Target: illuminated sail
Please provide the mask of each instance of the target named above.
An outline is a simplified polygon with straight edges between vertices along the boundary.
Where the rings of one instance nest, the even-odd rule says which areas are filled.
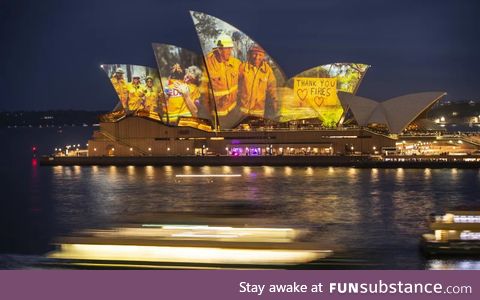
[[[233,128],[243,119],[249,116],[268,119],[277,119],[279,111],[278,87],[282,87],[285,82],[285,75],[279,66],[259,44],[235,27],[215,17],[199,12],[191,11],[191,15],[199,38],[212,88],[221,128]]]
[[[165,44],[161,44],[153,43],[153,47],[163,88],[164,121],[169,124],[176,125],[189,124],[186,126],[191,126],[195,123],[200,123],[204,124],[206,120],[213,125],[215,113],[213,101],[211,101],[208,77],[202,56],[191,51],[177,46]],[[194,121],[198,118],[198,122]]]

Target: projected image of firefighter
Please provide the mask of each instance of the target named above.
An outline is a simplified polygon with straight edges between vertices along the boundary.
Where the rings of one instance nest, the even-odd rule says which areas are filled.
[[[220,127],[224,129],[231,129],[239,125],[241,121],[249,117],[275,119],[277,115],[278,98],[276,88],[282,86],[285,81],[285,75],[278,65],[259,44],[235,27],[215,17],[199,12],[190,12],[201,44],[214,97]]]
[[[199,123],[211,124],[214,118],[214,105],[209,95],[209,82],[202,56],[183,48],[172,45],[154,43],[153,47],[165,94],[164,105],[164,121],[176,125],[183,126],[184,121],[188,119],[188,126],[199,127],[194,124]]]
[[[247,60],[240,65],[239,72],[239,91],[238,95],[239,99],[241,112],[247,115],[274,119],[277,112],[277,83],[272,69],[269,64],[265,59],[265,51],[259,45],[252,45],[248,51],[247,56]]]
[[[202,75],[201,69],[195,66],[190,66],[184,70],[179,64],[176,64],[171,67],[170,74],[165,85],[166,104],[167,114],[170,123],[175,123],[182,117],[198,117],[200,111],[199,107],[201,106],[200,98],[201,100],[200,86]],[[205,111],[201,113],[205,116]]]
[[[128,104],[127,106],[129,111],[136,111],[144,108],[144,102],[145,88],[143,84],[141,84],[140,75],[138,74],[134,74],[133,73],[131,82],[127,85],[128,97]]]
[[[215,46],[206,56],[206,65],[211,83],[216,104],[217,113],[219,117],[224,117],[234,110],[237,104],[239,69],[241,61],[232,55],[234,43],[231,37],[226,34],[222,34],[216,40]]]
[[[155,78],[149,75],[145,78],[145,93],[144,106],[145,110],[150,111],[156,112],[159,111],[159,100],[161,95],[161,91],[158,84],[155,84]]]
[[[128,95],[128,84],[124,77],[125,71],[121,67],[117,67],[110,80],[120,100],[121,105],[125,108],[127,107]]]
[[[113,64],[111,65],[102,65],[102,69],[106,72],[119,98],[119,103],[115,108],[116,111],[122,110],[130,114],[140,112],[146,116],[150,116],[156,119],[159,118],[160,107],[161,85],[157,70],[143,66],[133,65],[123,65]]]

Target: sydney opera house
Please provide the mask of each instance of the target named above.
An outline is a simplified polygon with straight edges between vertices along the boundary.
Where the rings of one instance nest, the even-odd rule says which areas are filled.
[[[203,51],[201,55],[177,46],[154,43],[153,48],[157,63],[157,68],[123,64],[106,64],[101,66],[118,96],[118,103],[111,112],[100,117],[100,126],[88,143],[88,156],[154,156],[223,155],[238,156],[380,154],[386,151],[397,151],[399,142],[409,136],[421,133],[426,136],[430,125],[425,120],[425,112],[444,96],[445,92],[425,92],[406,95],[380,102],[356,95],[370,65],[358,63],[333,63],[314,67],[287,79],[281,68],[260,45],[238,29],[219,19],[200,12],[190,12]]]

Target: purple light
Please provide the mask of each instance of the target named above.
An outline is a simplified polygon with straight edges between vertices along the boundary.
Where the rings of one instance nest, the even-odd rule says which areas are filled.
[[[249,155],[252,156],[258,156],[262,153],[261,152],[260,148],[256,148],[258,147],[249,149]]]

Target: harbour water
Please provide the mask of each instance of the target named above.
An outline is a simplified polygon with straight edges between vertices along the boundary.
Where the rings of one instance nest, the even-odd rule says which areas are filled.
[[[93,129],[73,127],[60,131],[56,128],[32,128],[0,129],[0,135],[6,142],[1,151],[0,179],[3,196],[0,205],[0,268],[27,268],[51,249],[51,242],[55,237],[86,228],[96,228],[117,224],[149,214],[240,214],[261,219],[268,218],[282,224],[310,229],[309,240],[334,250],[339,259],[327,268],[398,269],[480,269],[480,259],[425,259],[418,249],[420,235],[428,231],[426,218],[429,214],[459,207],[478,207],[480,187],[480,171],[476,169],[365,169],[330,167],[231,167],[227,166],[209,167],[135,166],[41,167],[32,157],[31,147],[35,145],[44,154],[68,144],[85,144]],[[225,174],[236,175],[228,177],[208,176]],[[183,175],[207,175],[203,177],[191,177]],[[311,268],[321,268],[325,266],[315,265]]]

